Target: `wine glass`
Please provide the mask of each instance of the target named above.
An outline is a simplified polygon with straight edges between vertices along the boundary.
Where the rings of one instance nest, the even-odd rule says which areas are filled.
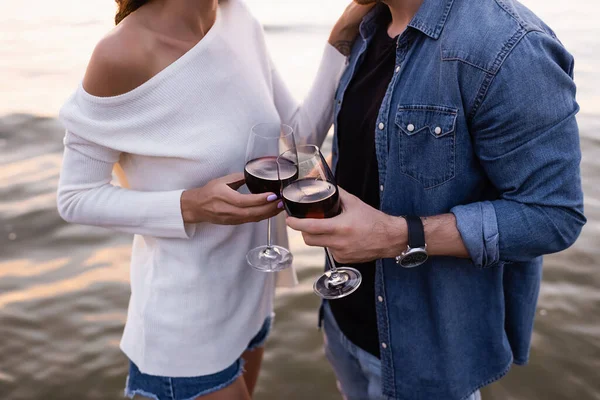
[[[286,125],[271,123],[262,123],[256,125],[252,128],[246,151],[246,163],[244,172],[246,184],[250,192],[254,194],[267,193],[271,192],[279,196],[281,187],[277,165],[277,158],[281,153],[295,148],[293,129]],[[271,220],[269,218],[267,232],[267,245],[257,247],[249,251],[246,256],[248,264],[259,271],[268,272],[280,271],[291,266],[293,259],[291,252],[286,248],[272,244],[271,231]],[[291,165],[286,172],[282,171],[283,179],[295,179],[297,172],[295,165]]]
[[[281,193],[286,211],[291,216],[298,218],[333,218],[342,212],[338,189],[333,175],[317,146],[298,146],[294,149],[283,153],[277,160],[278,169],[281,179],[289,176],[289,164],[297,165],[297,176],[293,179],[281,180],[282,186]],[[360,286],[362,279],[360,272],[353,268],[345,266],[336,268],[336,263],[329,250],[325,247],[325,251],[331,268],[315,281],[313,288],[316,294],[325,299],[337,299],[345,297],[354,292]]]

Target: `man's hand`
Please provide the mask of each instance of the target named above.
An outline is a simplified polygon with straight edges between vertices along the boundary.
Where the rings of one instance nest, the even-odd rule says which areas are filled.
[[[364,4],[352,2],[347,8],[334,26],[330,35],[329,42],[335,48],[342,54],[346,56],[350,55],[353,43],[359,32],[359,27],[363,18],[371,9],[375,3]]]
[[[327,219],[300,219],[289,217],[287,219],[288,226],[295,230],[302,232],[305,243],[310,246],[328,247],[337,262],[345,264],[353,264],[371,261],[382,258],[390,258],[396,256],[406,249],[407,243],[407,232],[406,223],[403,218],[390,216],[366,204],[359,199],[340,188],[339,190],[342,203],[343,211],[339,216]]]

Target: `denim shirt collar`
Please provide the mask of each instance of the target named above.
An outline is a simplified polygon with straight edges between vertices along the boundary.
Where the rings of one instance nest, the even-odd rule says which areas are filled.
[[[424,0],[418,11],[411,21],[408,26],[421,32],[435,40],[438,39],[446,23],[450,11],[452,7],[454,0]],[[388,6],[382,3],[378,3],[364,18],[360,26],[360,33],[363,39],[367,39],[371,37],[375,30],[377,25],[377,18]]]

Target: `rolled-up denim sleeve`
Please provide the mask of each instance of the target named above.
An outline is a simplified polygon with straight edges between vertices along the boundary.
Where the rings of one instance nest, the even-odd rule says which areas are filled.
[[[573,58],[553,36],[541,32],[530,32],[516,46],[493,78],[485,97],[474,115],[471,125],[471,133],[476,155],[487,177],[498,193],[497,199],[453,207],[451,211],[456,217],[458,230],[475,265],[483,268],[495,265],[499,262],[518,262],[529,261],[539,256],[564,250],[575,242],[586,220],[583,214],[583,195],[581,187],[580,168],[581,155],[578,128],[575,116],[579,108],[575,100],[576,88],[572,77]]]
[[[451,212],[456,216],[457,222],[457,226],[466,247],[475,265],[479,267],[489,266],[497,264],[499,260],[499,236],[498,227],[495,210],[491,202],[480,202],[467,205],[454,207]]]

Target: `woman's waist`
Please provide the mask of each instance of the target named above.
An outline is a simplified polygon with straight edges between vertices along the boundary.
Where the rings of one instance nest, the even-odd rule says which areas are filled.
[[[253,315],[271,309],[275,285],[275,276],[254,271],[247,265],[228,265],[225,259],[224,263],[208,270],[200,264],[193,275],[181,268],[174,268],[169,271],[151,272],[149,279],[132,280],[131,284],[132,288],[128,316],[128,321],[142,324],[150,329],[175,330],[179,331],[198,328],[199,320],[206,327],[227,325],[230,319],[253,320]]]
[[[132,289],[139,287],[165,288],[176,292],[185,288],[213,290],[213,278],[226,283],[237,280],[240,276],[254,281],[264,275],[259,273],[248,277],[248,271],[253,271],[246,261],[246,252],[266,240],[266,222],[259,223],[230,226],[201,223],[197,225],[194,235],[189,239],[164,238],[136,235],[133,242],[131,262],[131,279]]]
[[[134,235],[132,252],[134,256],[138,254],[151,255],[155,256],[160,255],[182,261],[186,258],[191,258],[195,260],[216,252],[223,252],[227,254],[244,251],[241,247],[253,245],[253,241],[260,233],[264,233],[266,241],[266,220],[261,222],[238,225],[223,225],[208,223],[199,223],[194,225],[193,235],[188,238],[176,238],[142,235]],[[282,230],[275,226],[275,231]]]

